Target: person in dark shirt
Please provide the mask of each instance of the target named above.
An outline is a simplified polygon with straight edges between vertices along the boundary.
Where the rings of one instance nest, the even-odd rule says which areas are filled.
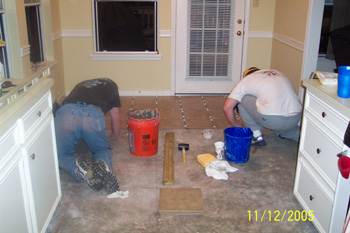
[[[117,179],[113,171],[112,160],[113,154],[106,134],[105,117],[106,113],[110,112],[112,123],[112,137],[115,139],[121,139],[120,116],[121,103],[117,84],[108,78],[97,78],[99,79],[88,80],[78,83],[64,101],[56,113],[55,122],[57,147],[59,167],[65,170],[78,180],[87,182],[90,188],[98,191],[104,188],[109,194],[118,191],[119,187]],[[92,153],[92,157],[84,156],[75,157],[75,144],[81,139],[83,139]]]

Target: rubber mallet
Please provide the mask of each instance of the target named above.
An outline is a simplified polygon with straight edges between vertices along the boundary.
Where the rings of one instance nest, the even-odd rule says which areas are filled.
[[[183,161],[185,164],[187,160],[186,159],[186,152],[184,151],[189,150],[189,144],[183,143],[179,143],[178,148],[180,150],[182,150],[183,157]]]

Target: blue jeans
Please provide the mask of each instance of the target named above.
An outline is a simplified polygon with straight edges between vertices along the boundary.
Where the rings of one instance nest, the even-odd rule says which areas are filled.
[[[92,105],[76,104],[65,104],[56,112],[55,123],[56,136],[59,167],[67,171],[74,177],[79,180],[82,180],[76,173],[76,165],[75,146],[79,139],[83,139],[86,143],[92,153],[92,160],[103,159],[112,170],[112,160],[113,154],[106,133],[105,118],[102,110]]]

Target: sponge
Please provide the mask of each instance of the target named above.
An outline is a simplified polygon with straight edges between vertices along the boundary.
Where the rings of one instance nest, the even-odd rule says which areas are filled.
[[[210,163],[218,159],[214,156],[210,154],[202,154],[197,156],[197,160],[203,167],[207,167]]]

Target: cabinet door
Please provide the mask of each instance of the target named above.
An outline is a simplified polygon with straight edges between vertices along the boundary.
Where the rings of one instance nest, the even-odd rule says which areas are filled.
[[[26,203],[24,197],[24,189],[21,180],[21,171],[23,171],[23,162],[22,157],[12,164],[9,163],[2,167],[0,173],[0,231],[4,233],[21,232],[30,232],[29,230],[28,223],[29,221],[26,216]],[[19,158],[20,156],[19,154],[11,156]]]
[[[27,153],[26,153],[29,169],[33,203],[36,219],[37,232],[42,232],[47,226],[57,205],[60,195],[60,191],[58,179],[57,169],[56,151],[52,117],[51,120],[45,124],[34,138],[32,142],[27,147]]]

